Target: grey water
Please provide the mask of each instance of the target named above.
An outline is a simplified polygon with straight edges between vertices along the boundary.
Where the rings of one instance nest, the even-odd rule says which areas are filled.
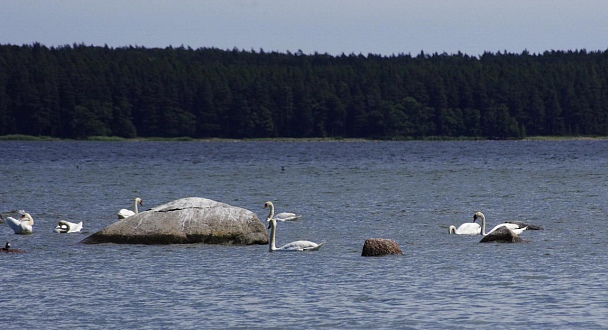
[[[13,247],[27,250],[24,254],[0,254],[0,328],[5,329],[99,329],[122,328],[155,329],[228,328],[401,328],[497,329],[608,328],[608,227],[608,140],[576,140],[568,141],[368,142],[0,142],[0,210],[5,216],[24,208],[36,221],[33,235],[17,235],[5,224],[0,224],[0,242],[10,241]],[[176,199],[193,196],[208,198],[251,210],[265,220],[264,201],[273,201],[278,212],[289,211],[303,214],[300,222],[278,223],[277,244],[303,239],[326,243],[320,251],[303,253],[268,253],[268,246],[176,245],[83,245],[79,241],[116,221],[116,212],[122,208],[133,208],[133,198],[142,197],[145,209]],[[523,232],[524,244],[479,244],[480,236],[448,235],[448,226],[472,221],[474,211],[483,211],[490,227],[505,220],[520,220],[543,226],[545,230]],[[365,239],[375,237],[395,239],[405,255],[372,258],[360,257]],[[84,223],[83,233],[57,234],[52,231],[60,219]]]

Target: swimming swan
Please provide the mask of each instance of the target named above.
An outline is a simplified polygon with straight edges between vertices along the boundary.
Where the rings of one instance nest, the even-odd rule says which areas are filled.
[[[276,234],[277,220],[269,217],[268,221],[270,225],[267,227],[271,229],[269,248],[269,252],[280,251],[315,251],[320,249],[324,242],[318,244],[310,241],[301,240],[292,242],[284,245],[278,248],[276,246]]]
[[[33,230],[34,221],[31,215],[22,210],[20,210],[21,215],[20,219],[16,219],[12,217],[6,217],[6,221],[10,227],[14,230],[15,234],[32,234]]]
[[[299,220],[303,216],[299,215],[294,214],[296,213],[284,212],[280,213],[276,215],[274,215],[274,206],[272,202],[268,201],[264,204],[264,209],[268,207],[270,211],[268,218],[269,219],[273,218],[279,221],[295,221]]]
[[[471,223],[464,223],[457,228],[453,225],[452,224],[449,228],[449,234],[466,235],[477,235],[481,234],[481,226],[478,224],[474,222],[469,222]]]
[[[142,206],[143,206],[143,200],[142,202],[141,198],[137,197],[136,199],[135,197],[134,208],[134,212],[130,210],[126,209],[121,209],[117,214],[118,218],[120,219],[124,219],[134,215],[138,214],[138,204]]]
[[[58,224],[54,230],[57,233],[71,233],[80,232],[83,226],[83,222],[75,223],[70,222],[63,220],[59,220]]]
[[[473,217],[473,221],[477,221],[477,218],[481,218],[482,224],[482,232],[483,236],[486,236],[491,234],[497,230],[502,227],[506,227],[507,228],[511,231],[517,236],[527,229],[527,227],[523,227],[523,229],[519,224],[513,223],[503,223],[496,226],[491,230],[490,230],[487,234],[485,229],[486,227],[486,220],[484,214],[481,212],[476,212]]]

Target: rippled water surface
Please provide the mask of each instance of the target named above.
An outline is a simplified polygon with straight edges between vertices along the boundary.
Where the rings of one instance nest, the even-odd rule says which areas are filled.
[[[0,326],[7,329],[80,328],[138,328],[155,329],[178,328],[487,328],[608,328],[608,240],[608,140],[580,141],[374,142],[0,142],[0,210],[5,216],[13,210],[26,209],[36,220],[34,235],[15,235],[7,224],[0,224],[0,242],[11,241],[14,247],[27,250],[27,254],[0,254]],[[84,238],[116,221],[117,210],[132,207],[134,197],[142,197],[146,208],[189,196],[205,197],[248,209],[265,219],[264,201],[273,200],[278,210],[304,214],[300,223],[278,223],[278,245],[299,239],[327,242],[320,251],[307,253],[269,253],[267,246],[171,245],[167,246],[78,244]],[[524,244],[479,244],[480,237],[448,235],[448,226],[471,221],[474,211],[484,211],[490,226],[506,220],[521,220],[544,226],[546,230],[523,232]],[[404,256],[369,258],[359,256],[365,239],[372,237],[390,238],[400,243]],[[85,223],[80,234],[57,234],[52,231],[59,219]]]

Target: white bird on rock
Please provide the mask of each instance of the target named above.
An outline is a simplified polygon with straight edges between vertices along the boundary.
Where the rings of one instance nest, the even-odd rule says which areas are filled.
[[[483,237],[480,242],[484,243],[487,242],[506,242],[504,243],[522,242],[522,239],[518,236],[527,229],[527,227],[522,227],[518,224],[512,223],[503,223],[498,225],[493,228],[490,232],[486,233],[486,223],[485,216],[480,212],[476,212],[473,217],[473,221],[477,221],[477,218],[481,218],[482,222],[482,233]]]
[[[482,224],[481,229],[482,227],[482,232],[483,236],[486,236],[490,234],[498,229],[502,227],[505,227],[512,231],[517,235],[521,234],[521,233],[527,229],[527,227],[523,227],[519,224],[513,223],[502,223],[493,227],[490,231],[486,233],[486,220],[484,214],[481,212],[476,212],[473,217],[473,221],[475,222],[478,218],[481,218]]]
[[[127,209],[121,209],[117,214],[118,218],[120,219],[124,219],[134,215],[138,214],[138,204],[142,206],[143,206],[143,202],[140,197],[136,197],[134,203],[134,210],[136,211],[132,211]]]

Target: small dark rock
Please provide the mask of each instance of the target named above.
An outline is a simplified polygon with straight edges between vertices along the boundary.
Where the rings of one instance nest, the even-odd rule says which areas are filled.
[[[373,256],[396,255],[402,255],[403,253],[400,248],[397,242],[393,240],[388,239],[376,238],[370,238],[365,241],[362,253],[362,256]]]

